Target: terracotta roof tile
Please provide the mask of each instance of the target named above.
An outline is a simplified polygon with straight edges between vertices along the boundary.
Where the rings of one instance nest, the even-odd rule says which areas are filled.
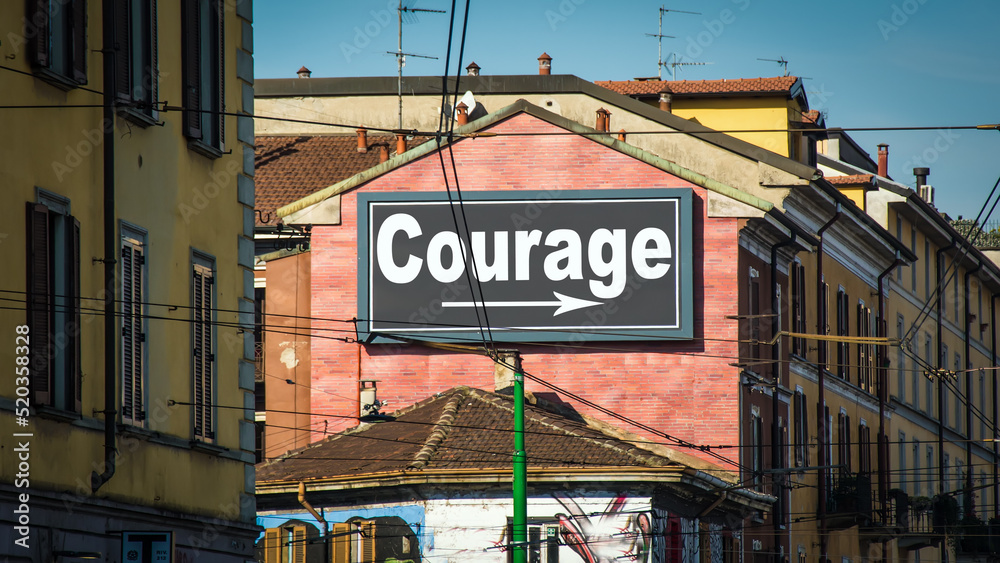
[[[819,123],[821,112],[817,110],[808,110],[802,113],[802,121],[806,123],[810,123],[815,124]]]
[[[641,95],[656,95],[667,85],[675,95],[696,94],[748,94],[779,93],[788,94],[799,78],[792,76],[781,76],[783,77],[686,81],[663,81],[657,80],[635,81],[596,81],[595,84],[624,95],[632,96]]]
[[[465,387],[456,387],[397,412],[394,421],[366,424],[330,437],[276,459],[257,465],[258,482],[274,482],[342,477],[359,477],[372,473],[429,469],[483,469],[510,470],[513,434],[512,397]],[[628,467],[676,467],[687,466],[712,471],[720,468],[686,454],[663,447],[656,449],[641,448],[633,441],[620,438],[623,434],[583,418],[539,403],[525,407],[526,427],[531,443],[529,462],[533,468]]]
[[[855,185],[872,184],[875,176],[871,174],[859,174],[857,175],[846,175],[825,177],[826,180],[832,184],[837,185]]]
[[[369,148],[368,152],[357,152],[357,135],[287,136],[257,136],[255,140],[255,208],[271,221],[262,224],[258,214],[257,225],[276,223],[275,210],[374,166],[380,162],[378,143],[389,143],[390,155],[394,152],[395,142],[393,136],[369,132],[367,136]]]

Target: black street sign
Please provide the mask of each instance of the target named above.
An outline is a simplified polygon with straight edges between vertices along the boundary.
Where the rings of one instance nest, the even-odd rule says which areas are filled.
[[[541,192],[466,192],[461,205],[439,192],[363,193],[358,196],[358,264],[359,330],[367,341],[390,335],[449,342],[480,342],[487,325],[494,340],[510,342],[690,338],[692,333],[691,190],[666,188],[642,190],[560,190]]]

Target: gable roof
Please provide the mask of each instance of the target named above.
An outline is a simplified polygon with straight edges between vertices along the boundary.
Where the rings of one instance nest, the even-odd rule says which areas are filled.
[[[440,470],[512,470],[513,402],[510,396],[460,386],[438,394],[396,412],[392,421],[364,424],[259,465],[257,471],[257,482],[299,481],[361,476],[367,474]],[[533,469],[602,469],[657,468],[679,473],[689,469],[713,471],[719,475],[727,475],[722,469],[690,455],[660,446],[659,453],[654,453],[655,444],[639,447],[646,441],[622,439],[623,432],[613,433],[603,424],[577,414],[559,413],[555,407],[543,404],[525,405],[526,430],[530,444],[528,462]]]
[[[783,94],[791,98],[797,94],[796,89],[801,90],[801,82],[798,77],[790,76],[781,77],[708,80],[688,81],[635,80],[623,81],[594,81],[597,85],[627,96],[636,96],[657,95],[666,87],[675,95],[778,95]]]
[[[329,501],[342,492],[351,503],[358,493],[372,499],[376,489],[384,500],[394,498],[395,490],[425,484],[460,487],[472,486],[479,490],[490,487],[509,488],[512,471],[513,433],[513,397],[460,385],[395,412],[389,421],[363,424],[256,466],[257,494],[262,504],[277,506],[293,502],[300,483],[308,483],[311,491]],[[527,394],[524,413],[527,448],[528,477],[534,487],[547,486],[560,489],[571,483],[607,487],[619,482],[672,493],[680,510],[717,518],[732,510],[743,514],[768,509],[774,498],[739,486],[735,474],[693,456],[641,438],[573,411],[570,407],[545,401]]]
[[[521,99],[508,106],[455,129],[453,142],[458,143],[466,139],[490,137],[490,131],[480,132],[499,122],[520,113],[525,113],[573,133],[585,136],[591,140],[702,187],[766,212],[774,208],[772,203],[685,168],[651,153],[616,139],[614,134],[601,132],[568,119]],[[447,139],[441,139],[439,144],[435,141],[429,141],[374,167],[278,209],[277,214],[283,218],[330,198],[358,187],[401,166],[428,155],[450,143]]]

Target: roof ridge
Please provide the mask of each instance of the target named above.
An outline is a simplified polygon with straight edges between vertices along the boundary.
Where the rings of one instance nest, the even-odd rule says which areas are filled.
[[[428,463],[430,458],[447,437],[457,414],[458,405],[465,399],[465,390],[461,388],[455,388],[455,392],[445,405],[439,418],[421,448],[407,468],[417,470],[424,468]]]

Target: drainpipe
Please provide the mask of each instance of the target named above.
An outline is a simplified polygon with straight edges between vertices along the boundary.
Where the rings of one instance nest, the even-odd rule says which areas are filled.
[[[817,341],[818,410],[818,439],[819,451],[818,460],[820,469],[817,470],[819,491],[820,541],[820,552],[822,560],[828,560],[827,543],[826,511],[827,493],[825,475],[826,467],[830,462],[826,457],[825,374],[827,358],[827,341]],[[817,249],[817,335],[824,335],[828,322],[828,313],[823,293],[824,276],[823,271],[824,245],[824,233],[830,227],[842,216],[841,204],[837,202],[835,213],[828,222],[821,227],[817,233],[818,244]]]
[[[887,442],[884,425],[888,385],[888,364],[886,346],[878,346],[877,363],[879,371],[878,397],[879,405],[878,449],[877,454],[879,486],[879,500],[881,508],[885,510],[889,485],[889,476]],[[887,338],[887,323],[885,316],[884,279],[897,267],[905,263],[900,257],[900,253],[897,249],[894,262],[880,274],[877,280],[878,304],[877,336]]]
[[[947,367],[941,365],[941,357],[943,349],[942,337],[943,333],[943,303],[944,299],[943,260],[943,254],[957,247],[956,242],[952,240],[949,245],[938,250],[936,254],[936,276],[939,294],[936,300],[936,310],[937,320],[936,324],[937,358],[935,363],[938,372],[935,378],[937,386],[938,414],[938,467],[939,489],[943,491],[945,484],[944,449],[944,421],[942,416],[944,401],[944,386],[941,380],[941,370]]]
[[[298,489],[298,502],[319,522],[323,525],[324,532],[323,536],[324,540],[324,561],[330,561],[329,536],[329,527],[325,518],[306,500],[305,495],[306,490],[304,482],[300,481]]]
[[[966,408],[966,435],[970,440],[972,436],[972,373],[966,367],[971,365],[970,359],[971,341],[971,328],[972,318],[970,314],[970,299],[969,295],[970,285],[970,277],[982,269],[983,265],[981,262],[974,268],[966,271],[964,278],[964,304],[965,320],[964,343],[964,357],[965,365],[960,367],[965,370],[966,391],[965,395],[967,403]],[[972,442],[966,442],[966,467],[970,469],[967,474],[966,489],[971,492],[973,486],[972,455]],[[965,503],[967,516],[975,513],[971,502]]]
[[[96,492],[115,475],[116,467],[116,360],[116,343],[118,339],[115,300],[116,249],[117,245],[115,218],[114,104],[115,98],[115,23],[114,2],[104,2],[102,6],[103,99],[102,127],[103,131],[103,184],[104,288],[105,292],[104,315],[104,355],[105,395],[104,399],[105,451],[104,471],[99,475],[95,470],[91,475],[92,492]]]
[[[996,425],[1000,411],[996,400],[998,379],[997,370],[992,369],[992,391],[994,400],[992,402],[992,416],[993,462],[994,516],[1000,516],[1000,465],[998,465],[998,456],[1000,456],[1000,449],[998,449]],[[996,302],[1000,294],[992,294],[990,301],[991,349],[992,366],[997,366],[998,361],[997,352]]]
[[[782,352],[781,339],[779,338],[771,345],[772,365],[772,412],[771,463],[772,469],[781,469],[781,440],[780,429],[778,425],[779,411],[779,390],[781,382],[781,362]],[[771,247],[770,258],[771,294],[771,310],[774,315],[774,325],[771,332],[772,337],[782,330],[782,318],[780,314],[780,299],[778,295],[780,288],[777,279],[777,258],[778,250],[796,244],[797,234],[793,231],[788,239]],[[779,526],[783,525],[787,516],[784,512],[784,474],[774,473],[772,477],[774,490],[782,518],[782,522],[774,522],[775,543],[778,543]]]

